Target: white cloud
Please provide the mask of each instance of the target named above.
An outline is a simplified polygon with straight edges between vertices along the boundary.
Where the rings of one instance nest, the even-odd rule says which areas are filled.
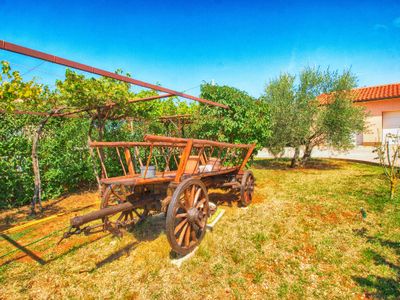
[[[393,20],[393,25],[396,27],[400,28],[400,17],[397,17],[397,18]]]
[[[388,28],[386,25],[382,24],[374,24],[373,29],[378,31],[379,30],[387,30]]]

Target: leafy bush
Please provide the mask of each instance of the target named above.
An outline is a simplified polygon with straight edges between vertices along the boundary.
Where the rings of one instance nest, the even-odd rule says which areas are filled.
[[[75,190],[83,186],[94,184],[94,178],[87,146],[87,136],[88,120],[52,118],[47,125],[39,147],[40,167],[42,175],[43,197],[45,199],[56,197],[67,191]],[[31,150],[32,125],[37,117],[1,114],[0,121],[0,208],[7,208],[30,203],[34,188],[32,167]]]
[[[201,97],[209,100],[228,105],[230,109],[225,109],[201,105],[199,113],[195,123],[193,132],[197,137],[233,143],[244,143],[246,144],[255,143],[258,149],[265,145],[266,141],[270,135],[270,120],[268,111],[264,102],[256,100],[245,92],[229,86],[217,86],[209,84],[203,84],[201,87]]]

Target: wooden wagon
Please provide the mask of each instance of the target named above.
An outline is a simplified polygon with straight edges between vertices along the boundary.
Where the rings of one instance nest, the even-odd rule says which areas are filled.
[[[102,198],[100,209],[85,215],[72,218],[70,231],[66,233],[65,237],[78,233],[91,233],[100,230],[107,230],[115,234],[121,234],[120,229],[134,225],[142,220],[152,211],[166,212],[166,234],[173,251],[183,255],[189,253],[200,243],[206,231],[207,220],[210,215],[208,188],[219,188],[232,189],[239,192],[239,200],[243,206],[249,205],[252,199],[255,179],[251,171],[243,170],[254,149],[255,145],[225,143],[206,140],[177,138],[147,135],[144,142],[92,142],[89,146],[97,151],[100,161],[101,171]],[[81,227],[85,224],[98,219],[103,220],[100,224]]]

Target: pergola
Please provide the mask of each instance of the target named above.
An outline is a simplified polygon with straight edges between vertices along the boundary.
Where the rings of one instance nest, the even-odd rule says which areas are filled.
[[[149,83],[129,77],[114,73],[60,57],[18,45],[0,40],[0,49],[56,64],[86,72],[97,75],[110,78],[159,92],[164,94],[141,98],[129,99],[126,104],[149,101],[171,97],[180,97],[199,102],[208,105],[228,109],[228,106],[215,102],[190,95],[174,90]],[[92,110],[110,109],[121,104],[111,102],[105,105],[72,110],[65,113],[66,108],[61,109],[54,106],[51,112],[26,111],[18,110],[11,111],[14,114],[24,114],[35,115],[44,117],[40,123],[33,141],[32,152],[33,167],[35,176],[35,190],[32,202],[32,211],[34,212],[35,205],[37,199],[41,208],[41,184],[37,152],[37,147],[38,141],[44,126],[50,117],[83,117],[78,115],[80,112],[88,112]],[[179,135],[183,132],[183,124],[190,122],[188,116],[166,116],[159,119],[167,126],[168,121],[176,126]],[[5,111],[0,110],[0,113],[4,113]]]
[[[164,94],[145,98],[130,99],[127,103],[131,103],[147,101],[175,96],[192,100],[209,105],[227,109],[229,106],[215,102],[190,95],[170,89],[122,75],[114,73],[77,62],[39,51],[29,48],[7,42],[3,40],[0,40],[0,49],[16,53],[60,65],[102,76],[118,80],[138,86],[165,93]],[[88,110],[88,109],[61,114],[53,114],[53,116],[60,116],[72,114],[82,111]],[[116,103],[112,103],[106,106],[112,107],[116,105]],[[97,107],[92,108],[96,109]]]

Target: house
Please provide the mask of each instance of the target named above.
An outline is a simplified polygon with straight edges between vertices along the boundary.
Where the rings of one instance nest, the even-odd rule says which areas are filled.
[[[381,142],[385,138],[386,134],[391,133],[395,134],[400,133],[400,83],[366,87],[354,89],[354,102],[356,105],[364,107],[369,114],[366,121],[368,127],[366,131],[358,135],[356,139],[356,144],[358,145],[371,146]]]
[[[353,89],[353,100],[356,105],[364,107],[368,114],[366,121],[367,125],[367,130],[359,134],[355,137],[355,145],[371,146],[375,145],[383,141],[388,133],[400,134],[400,83],[396,84],[389,84],[376,86],[364,87]],[[321,102],[327,102],[327,95],[324,94],[319,97]]]

